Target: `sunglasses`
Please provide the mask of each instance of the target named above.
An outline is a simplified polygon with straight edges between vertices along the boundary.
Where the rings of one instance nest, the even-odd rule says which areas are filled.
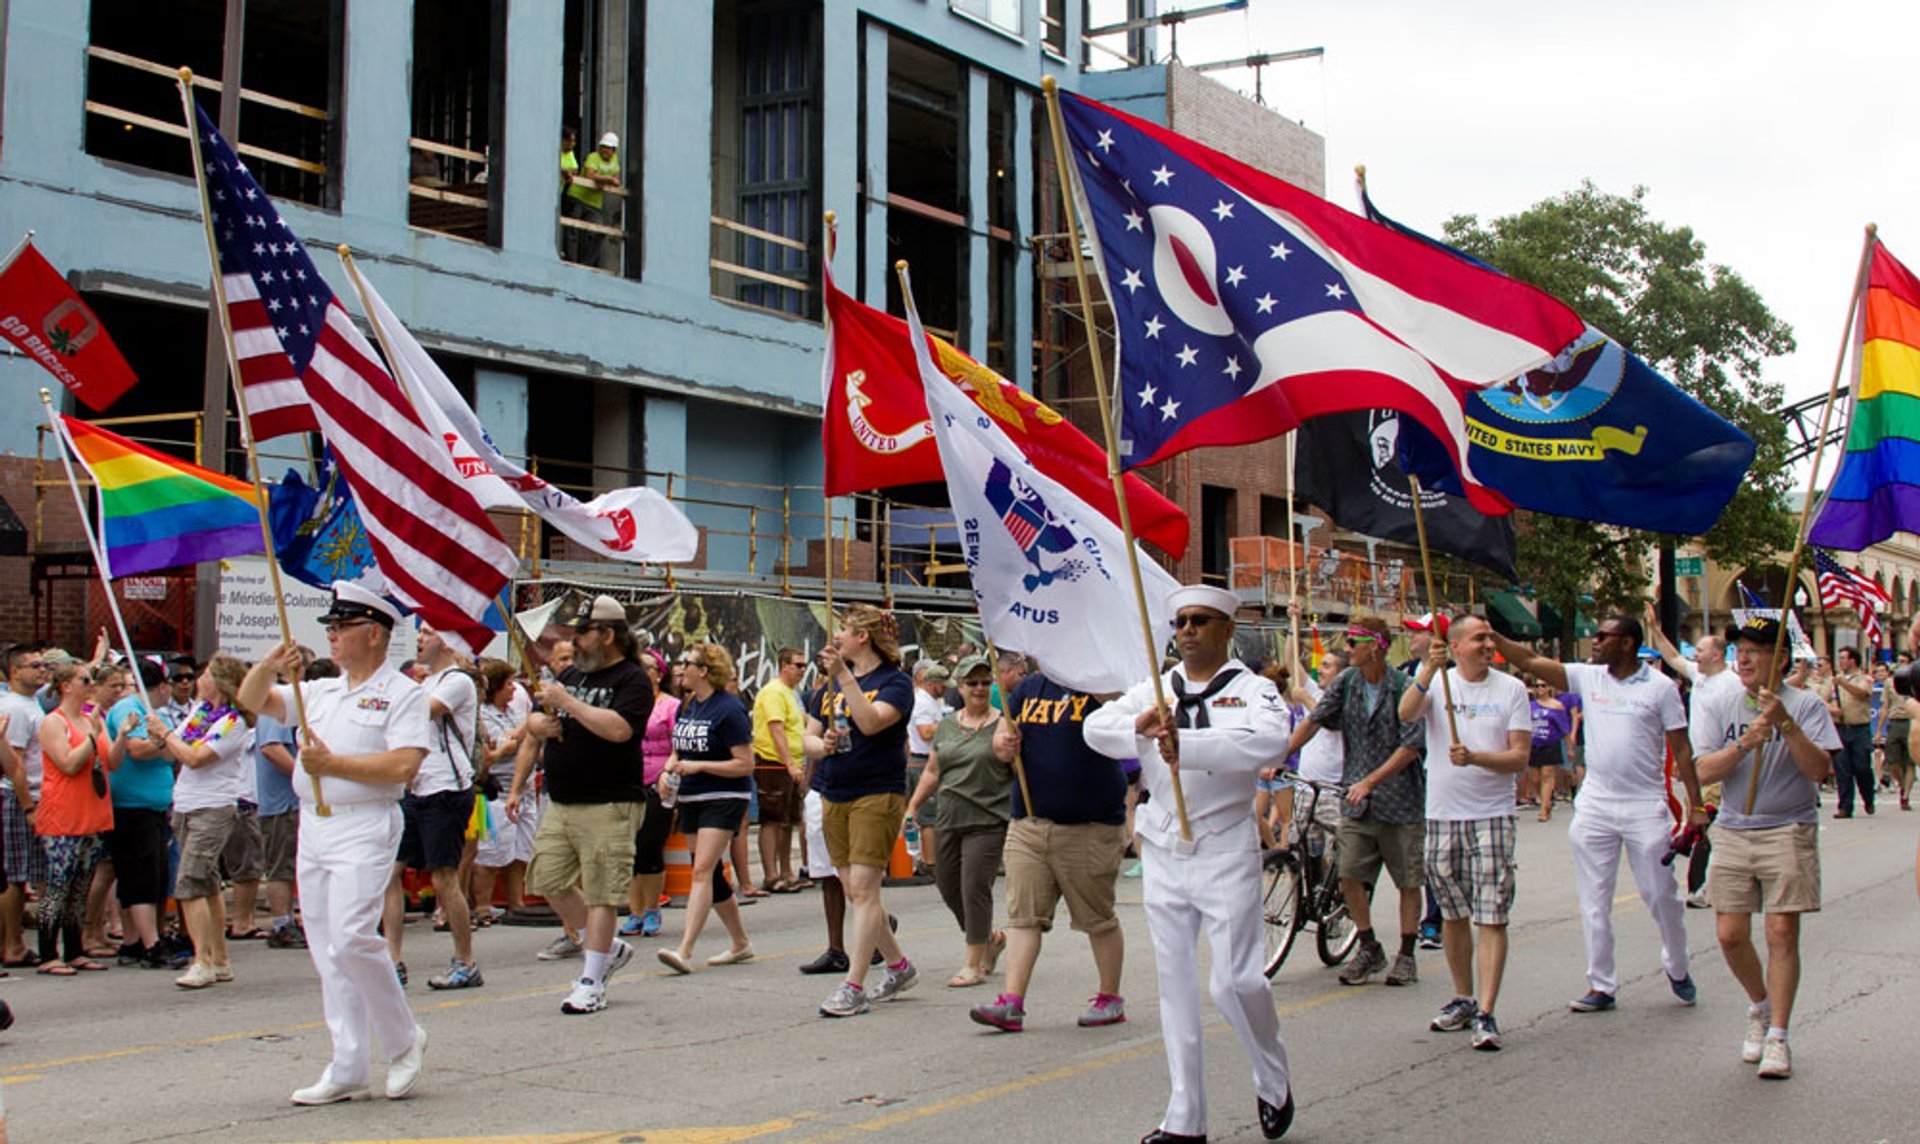
[[[993,684],[991,680],[970,680],[962,680],[959,686],[968,687],[989,687]]]
[[[1196,630],[1203,629],[1220,618],[1214,615],[1202,613],[1197,613],[1178,616],[1173,620],[1172,625],[1175,631],[1190,627]]]

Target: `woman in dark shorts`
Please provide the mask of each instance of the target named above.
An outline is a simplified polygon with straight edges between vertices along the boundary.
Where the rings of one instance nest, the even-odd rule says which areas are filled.
[[[1572,712],[1556,696],[1554,689],[1543,680],[1533,680],[1529,698],[1532,723],[1532,743],[1526,775],[1535,781],[1539,806],[1538,821],[1545,822],[1550,819],[1554,804],[1555,786],[1564,757],[1563,742],[1572,729]]]
[[[676,813],[679,831],[688,837],[692,851],[692,877],[685,913],[685,924],[679,948],[658,950],[658,959],[679,974],[691,973],[693,950],[710,911],[718,914],[732,939],[729,950],[706,959],[709,966],[733,965],[752,960],[753,954],[734,894],[719,865],[747,813],[753,772],[751,719],[743,703],[725,688],[735,678],[731,656],[717,644],[701,643],[687,650],[680,680],[686,689],[674,723],[673,748],[660,781],[660,796],[668,795],[670,777],[679,776]]]
[[[672,735],[680,704],[680,670],[668,673],[665,656],[657,649],[643,649],[639,661],[655,687],[655,702],[642,737],[643,780],[645,784],[645,810],[635,841],[633,876],[628,892],[629,913],[618,928],[621,936],[657,936],[662,928],[660,904],[665,872],[664,848],[672,826],[673,813],[662,806],[658,783],[672,751]]]

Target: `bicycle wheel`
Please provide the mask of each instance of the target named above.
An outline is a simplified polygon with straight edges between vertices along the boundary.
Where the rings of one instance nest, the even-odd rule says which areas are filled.
[[[1302,913],[1303,887],[1297,856],[1291,851],[1279,851],[1268,856],[1263,871],[1263,916],[1266,939],[1266,953],[1263,971],[1267,978],[1273,977],[1287,957],[1300,926]]]
[[[1317,896],[1325,911],[1316,920],[1316,945],[1319,958],[1328,966],[1338,965],[1348,957],[1358,940],[1358,929],[1350,917],[1339,883],[1337,847],[1331,847],[1328,854],[1328,871],[1325,883]]]

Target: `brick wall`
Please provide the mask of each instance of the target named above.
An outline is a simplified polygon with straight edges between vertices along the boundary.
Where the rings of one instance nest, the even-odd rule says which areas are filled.
[[[1326,193],[1325,141],[1320,135],[1194,70],[1173,62],[1168,65],[1168,121],[1170,129],[1323,197]]]

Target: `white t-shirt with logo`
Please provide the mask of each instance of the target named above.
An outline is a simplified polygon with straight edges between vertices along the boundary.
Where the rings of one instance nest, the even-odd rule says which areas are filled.
[[[1616,678],[1607,666],[1596,664],[1566,664],[1565,669],[1570,691],[1582,698],[1587,772],[1579,796],[1584,800],[1598,799],[1618,803],[1663,803],[1667,792],[1665,773],[1666,732],[1687,729],[1687,716],[1674,681],[1643,664],[1625,679]]]
[[[471,785],[474,773],[474,735],[479,715],[478,692],[470,674],[450,666],[423,682],[431,712],[431,702],[437,701],[448,709],[445,717],[435,718],[429,713],[428,752],[409,788],[416,797],[461,790]]]
[[[1478,766],[1454,766],[1448,757],[1453,741],[1445,708],[1447,689],[1437,676],[1429,689],[1430,701],[1423,718],[1426,740],[1427,795],[1426,818],[1433,820],[1465,821],[1513,817],[1515,775]],[[1505,751],[1510,731],[1531,735],[1531,714],[1526,688],[1514,677],[1491,669],[1478,683],[1462,679],[1456,667],[1447,669],[1461,744],[1476,752]]]
[[[202,703],[193,705],[178,730],[183,736],[194,735],[193,744],[211,747],[215,760],[199,767],[181,766],[174,784],[174,810],[179,813],[234,807],[243,794],[243,770],[251,772],[253,764],[248,751],[254,734],[239,714],[230,709],[224,714],[210,720],[213,710]]]

